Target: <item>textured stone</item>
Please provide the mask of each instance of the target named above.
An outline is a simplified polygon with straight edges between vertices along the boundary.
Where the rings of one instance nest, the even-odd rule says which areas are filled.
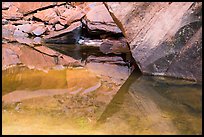
[[[198,2],[197,3],[189,2],[161,2],[137,2],[131,3],[125,2],[121,3],[117,2],[105,2],[106,7],[108,8],[111,15],[116,23],[120,28],[127,39],[133,56],[139,67],[144,74],[159,75],[169,76],[193,80],[201,81],[202,67],[201,68],[202,60],[202,56],[201,52],[202,46],[200,36],[200,30],[202,26],[202,3]],[[198,44],[195,44],[197,40]]]
[[[3,19],[14,20],[18,20],[22,18],[23,18],[23,14],[19,12],[18,13],[18,8],[12,5],[11,5],[8,10],[3,10],[2,13],[2,17]]]
[[[101,34],[109,32],[112,33],[121,33],[121,31],[114,22],[106,8],[103,4],[99,4],[101,5],[95,5],[91,6],[90,10],[89,11],[86,15],[85,18],[89,34]]]
[[[23,14],[27,14],[43,8],[46,8],[47,7],[56,5],[56,2],[14,2],[13,5],[14,5],[19,9],[18,11]]]
[[[56,18],[57,16],[57,15],[54,9],[52,8],[50,8],[45,10],[39,11],[38,12],[34,14],[34,17],[41,20],[45,22],[49,22],[51,20]]]

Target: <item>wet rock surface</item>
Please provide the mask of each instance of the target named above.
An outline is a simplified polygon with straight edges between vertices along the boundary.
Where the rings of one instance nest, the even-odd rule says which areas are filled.
[[[44,46],[40,46],[35,48],[28,47],[24,45],[18,44],[3,44],[2,47],[3,52],[2,57],[2,69],[6,69],[10,66],[19,64],[28,66],[30,68],[40,69],[44,69],[51,68],[57,65],[70,66],[80,66],[80,62],[72,58],[73,57],[66,56],[55,51]]]
[[[197,2],[187,3],[176,3],[172,2],[160,3],[159,2],[151,3],[146,2],[140,3],[135,2],[131,3],[124,2],[124,3],[107,2],[105,4],[114,20],[120,28],[127,39],[133,56],[138,65],[143,73],[147,74],[169,76],[193,80],[200,82],[202,81],[201,77],[202,69],[201,65],[202,63],[202,54],[200,54],[202,47],[200,36],[202,33],[199,31],[202,30],[202,16],[201,12],[202,8],[202,3]],[[197,40],[198,44],[195,44]],[[183,62],[181,63],[175,63],[177,62]],[[197,76],[199,72],[200,76]]]

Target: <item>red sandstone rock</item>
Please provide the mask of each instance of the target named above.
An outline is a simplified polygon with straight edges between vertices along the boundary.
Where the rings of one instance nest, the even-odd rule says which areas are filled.
[[[60,30],[64,29],[64,26],[60,25],[61,24],[56,24],[55,26],[55,30],[59,31]]]
[[[18,8],[20,13],[25,14],[27,14],[43,8],[56,5],[56,2],[14,2],[13,6],[14,5]]]
[[[12,4],[12,2],[2,2],[2,10],[4,10],[9,9],[9,8]]]
[[[100,33],[101,33],[101,31],[109,32],[114,33],[121,33],[120,29],[117,26],[114,22],[108,11],[104,5],[102,4],[100,5],[95,5],[91,6],[91,7],[90,11],[86,14],[85,18],[87,22],[88,31],[93,34]]]
[[[71,57],[64,55],[61,54],[55,51],[44,46],[35,47],[34,49],[20,44],[3,44],[2,47],[2,68],[5,69],[9,66],[12,65],[16,65],[20,63],[32,68],[42,69],[45,68],[55,67],[56,65],[73,66],[79,66],[80,64],[79,62]]]
[[[201,77],[202,71],[202,56],[201,52],[202,46],[200,36],[198,36],[203,34],[199,32],[202,27],[201,23],[202,15],[201,8],[202,10],[202,3],[184,2],[152,2],[136,2],[132,3],[126,2],[118,3],[120,2],[107,2],[105,4],[116,23],[120,28],[127,39],[130,46],[131,51],[134,58],[142,72],[146,74],[170,76],[199,81],[202,81]]]
[[[11,5],[8,10],[3,10],[2,13],[2,17],[3,19],[14,20],[18,20],[22,18],[23,16],[23,14],[19,12],[18,13],[18,8],[12,5]]]
[[[75,21],[79,21],[81,18],[85,16],[85,14],[81,9],[77,7],[78,8],[66,9],[66,10],[61,16],[65,18],[67,22],[68,26],[69,25],[73,22]]]
[[[2,47],[2,69],[6,69],[8,66],[13,65],[18,65],[16,64],[20,63],[20,61],[17,54],[16,54],[14,50],[11,49],[11,46],[9,45],[5,46],[6,44],[3,44]],[[13,46],[12,48],[16,48],[16,50],[20,50],[19,47],[17,47]]]
[[[57,17],[57,15],[54,9],[52,8],[50,8],[45,10],[39,11],[38,12],[34,14],[34,17],[39,19],[45,22],[48,22],[53,19]]]

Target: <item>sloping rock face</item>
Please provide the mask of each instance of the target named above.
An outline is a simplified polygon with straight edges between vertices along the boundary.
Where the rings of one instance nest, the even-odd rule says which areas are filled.
[[[144,74],[159,75],[169,76],[193,80],[200,82],[202,81],[202,13],[202,2],[135,2],[130,3],[126,2],[104,2],[112,17],[123,33],[127,39],[133,56],[141,70]]]

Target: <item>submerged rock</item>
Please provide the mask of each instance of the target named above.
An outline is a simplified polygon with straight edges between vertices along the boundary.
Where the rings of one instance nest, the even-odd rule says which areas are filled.
[[[77,43],[77,42],[79,39],[80,38],[82,25],[80,21],[72,23],[69,27],[60,31],[56,31],[50,32],[50,34],[43,37],[45,42],[48,43],[60,43],[69,44],[73,44]]]
[[[125,39],[117,40],[110,40],[107,39],[103,40],[103,42],[100,46],[100,51],[101,51],[105,54],[113,53],[115,54],[119,54],[126,53],[130,52],[127,41]]]
[[[112,64],[123,65],[127,65],[127,63],[123,61],[123,59],[122,58],[118,56],[110,57],[104,57],[106,56],[103,57],[89,56],[86,60],[87,63],[93,62],[98,63],[105,63]]]
[[[93,73],[85,69],[75,69],[71,70],[67,70],[66,73],[67,86],[68,86],[67,90],[68,90],[70,94],[76,94],[82,92],[82,94],[88,93],[98,89],[101,85],[101,81],[100,81],[99,77],[98,77]]]
[[[169,2],[162,3],[158,2],[153,3],[145,2],[136,2],[132,3],[126,2],[121,3],[113,2],[107,2],[105,4],[114,20],[123,32],[130,46],[131,51],[134,58],[141,70],[145,74],[170,76],[198,81],[202,81],[201,77],[202,71],[202,56],[201,52],[202,46],[200,38],[202,34],[202,13],[201,11],[202,7],[202,3],[192,2],[182,2],[178,3],[174,2],[169,3]]]

